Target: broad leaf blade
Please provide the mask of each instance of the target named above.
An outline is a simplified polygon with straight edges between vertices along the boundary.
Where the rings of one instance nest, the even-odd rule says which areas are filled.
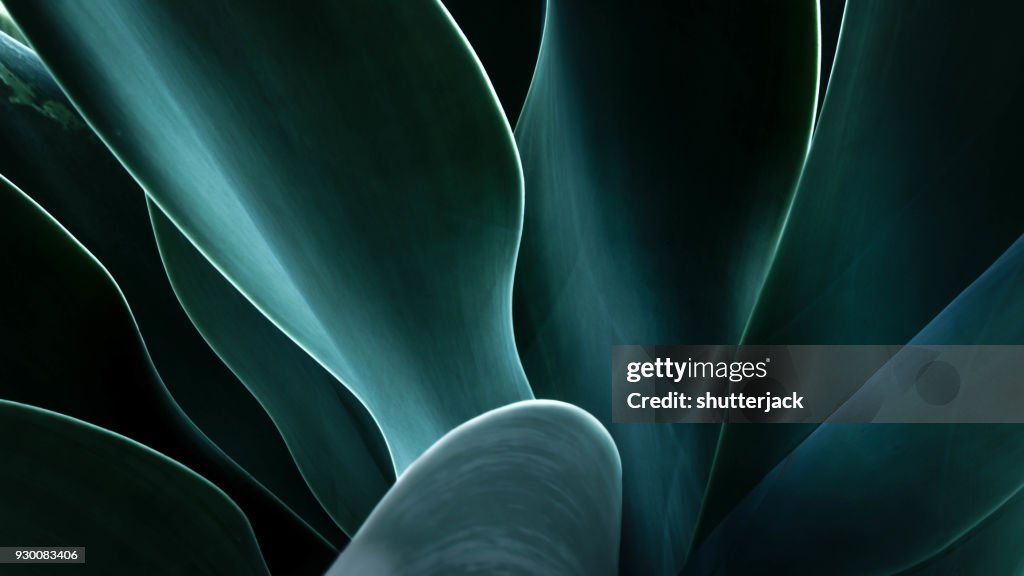
[[[0,176],[0,246],[0,267],[13,273],[0,287],[6,306],[0,330],[0,359],[7,375],[0,383],[0,397],[57,411],[129,437],[169,456],[219,486],[244,510],[252,524],[268,563],[272,568],[298,574],[320,572],[334,556],[334,548],[208,440],[177,406],[153,368],[130,312],[116,285],[99,263],[38,206]]]
[[[848,3],[827,96],[778,253],[745,337],[748,343],[827,344],[902,344],[908,341],[994,261],[1024,230],[1024,196],[1019,191],[1018,137],[1024,122],[1024,78],[1004,71],[1019,68],[1024,57],[1015,24],[1024,14],[1019,4],[1003,4],[985,9],[944,0],[920,2],[860,2]],[[704,528],[709,530],[753,485],[815,427],[729,427],[724,435],[710,505],[717,511]]]
[[[311,495],[266,413],[206,344],[179,305],[162,266],[148,217],[144,192],[78,116],[35,54],[5,37],[0,39],[0,172],[42,206],[106,266],[124,292],[154,364],[167,387],[182,408],[215,443],[331,539],[344,538]]]
[[[369,576],[486,574],[607,576],[617,573],[621,502],[621,476],[619,458],[611,438],[594,418],[574,406],[548,401],[526,401],[488,412],[451,431],[415,462],[397,482],[329,572],[329,576],[355,574]]]
[[[636,6],[610,1],[550,1],[538,70],[516,131],[528,189],[523,242],[516,278],[516,335],[526,371],[538,395],[575,403],[594,413],[611,430],[624,458],[623,564],[628,572],[662,574],[681,569],[693,540],[719,430],[717,426],[612,425],[607,391],[610,347],[615,344],[738,342],[763,275],[807,146],[814,112],[818,70],[816,9],[813,1],[757,4],[714,1]]]
[[[150,204],[152,222],[163,260],[175,289],[189,315],[225,361],[267,409],[281,431],[307,482],[330,515],[350,534],[354,533],[394,480],[394,469],[375,423],[346,388],[251,305],[189,242],[155,205]]]
[[[322,2],[287,11],[276,5],[227,0],[208,2],[103,0],[76,4],[11,3],[8,7],[70,96],[164,212],[237,288],[275,323],[353,391],[379,423],[399,471],[448,430],[479,412],[532,396],[515,353],[510,317],[511,277],[521,225],[522,182],[511,134],[479,65],[441,5],[429,0]]]

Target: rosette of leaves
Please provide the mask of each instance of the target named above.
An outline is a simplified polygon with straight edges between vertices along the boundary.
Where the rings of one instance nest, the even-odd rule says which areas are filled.
[[[1019,565],[1021,430],[1015,426],[618,425],[611,422],[606,373],[610,345],[630,343],[1021,343],[1023,223],[1014,147],[1022,116],[1015,3],[968,6],[960,2],[619,3],[615,2],[317,1],[294,7],[237,0],[39,2],[6,0],[0,39],[0,133],[6,308],[0,331],[7,374],[0,388],[4,541],[88,546],[86,569],[97,573],[328,574],[594,574],[938,572],[1005,573]]]

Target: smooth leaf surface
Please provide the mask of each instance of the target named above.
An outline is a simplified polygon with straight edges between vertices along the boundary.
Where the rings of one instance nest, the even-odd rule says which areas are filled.
[[[0,469],[0,501],[5,519],[0,525],[0,538],[12,545],[54,544],[86,547],[86,565],[60,567],[52,572],[113,575],[161,574],[264,575],[268,573],[248,522],[237,506],[216,487],[184,467],[158,453],[114,433],[56,413],[0,399],[0,448],[5,464]]]
[[[604,576],[617,573],[621,502],[621,472],[618,454],[609,435],[593,417],[574,406],[552,401],[525,401],[491,411],[464,424],[444,436],[405,472],[329,571],[328,576],[355,574],[367,576],[495,574]]]
[[[394,470],[376,425],[351,393],[251,305],[189,242],[155,205],[150,204],[153,226],[163,259],[173,286],[187,312],[217,351],[268,409],[282,433],[307,481],[324,506],[348,534],[353,534],[394,480]]]
[[[517,357],[511,329],[511,276],[519,240],[523,201],[521,176],[509,128],[474,56],[441,4],[430,1],[317,2],[299,9],[239,1],[156,1],[100,0],[86,3],[10,2],[9,9],[71,98],[160,207],[216,267],[272,321],[354,392],[379,424],[398,472],[449,429],[488,409],[532,396]]]
[[[206,438],[178,407],[154,370],[127,306],[116,285],[99,263],[59,225],[26,196],[0,176],[0,268],[10,273],[0,287],[5,305],[0,332],[0,360],[5,376],[0,382],[0,398],[50,409],[122,434],[184,464],[222,489],[244,510],[258,538],[264,556],[272,569],[292,574],[320,573],[334,557],[335,549]],[[26,481],[45,481],[26,477]]]
[[[130,305],[154,363],[167,387],[189,417],[221,448],[326,535],[339,542],[343,537],[310,493],[265,411],[209,348],[180,307],[162,266],[148,217],[144,192],[74,111],[37,56],[24,47],[0,35],[0,172],[36,201],[88,248],[114,276]]]
[[[572,402],[595,414],[609,429],[624,457],[623,571],[631,574],[672,574],[684,564],[700,512],[719,427],[715,426],[612,425],[607,390],[610,347],[615,344],[737,342],[763,276],[772,246],[805,153],[813,119],[818,72],[816,3],[812,1],[758,4],[711,1],[647,7],[616,2],[554,0],[548,3],[544,37],[536,75],[516,132],[524,166],[527,194],[523,242],[516,278],[516,333],[525,368],[537,395]]]

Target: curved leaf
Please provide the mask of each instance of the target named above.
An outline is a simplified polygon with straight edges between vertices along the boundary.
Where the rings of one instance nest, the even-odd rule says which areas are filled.
[[[330,538],[344,539],[311,495],[264,410],[204,342],[179,305],[162,266],[147,213],[144,192],[77,115],[35,53],[0,36],[0,130],[0,174],[4,174],[44,208],[104,263],[123,290],[160,376],[183,409],[214,442]]]
[[[164,212],[226,277],[278,326],[352,390],[378,422],[399,472],[446,431],[478,413],[531,395],[515,351],[510,320],[511,278],[521,226],[522,182],[509,128],[471,51],[441,5],[430,0],[319,2],[294,10],[238,0],[162,1],[99,0],[85,3],[10,2],[8,8],[75,103]]]
[[[747,336],[751,342],[866,344],[906,342],[983,271],[1024,231],[1018,212],[1024,205],[1020,193],[1007,184],[1016,176],[1017,158],[1013,145],[1024,118],[1018,99],[1024,91],[1024,78],[1000,72],[1017,65],[1024,56],[1010,23],[1024,8],[1006,7],[1006,13],[976,9],[951,0],[935,2],[861,2],[848,5],[828,95],[782,241]]]
[[[544,38],[536,76],[516,131],[528,190],[523,242],[516,279],[516,335],[526,371],[538,395],[572,402],[595,414],[610,430],[625,458],[624,467],[623,565],[628,573],[671,574],[683,566],[695,530],[718,432],[717,426],[612,425],[607,389],[610,346],[633,343],[725,343],[738,341],[761,279],[806,149],[814,113],[818,69],[816,8],[813,1],[757,4],[710,1],[639,7],[620,2],[551,0],[548,4]]]
[[[354,533],[394,480],[394,471],[386,448],[373,421],[351,393],[253,307],[189,242],[155,205],[150,207],[154,230],[169,277],[187,312],[219,354],[260,401],[268,408],[311,488],[334,519],[350,534]]]
[[[0,287],[6,305],[0,331],[0,360],[6,375],[0,382],[0,398],[54,410],[128,436],[182,463],[223,489],[246,512],[270,567],[295,574],[318,573],[334,558],[335,550],[262,486],[242,470],[200,432],[174,402],[154,370],[127,306],[110,276],[72,237],[27,197],[0,176],[0,246],[0,266],[11,274]]]
[[[621,474],[618,454],[609,435],[593,417],[574,406],[552,401],[526,401],[490,411],[447,433],[405,472],[329,571],[328,576],[354,574],[369,576],[495,574],[602,576],[617,573],[621,501]]]
[[[0,451],[5,461],[0,470],[0,504],[4,512],[0,536],[5,543],[24,545],[86,546],[86,573],[110,575],[127,574],[194,574],[225,575],[268,574],[245,516],[220,490],[178,463],[114,433],[56,413],[0,399]]]
[[[979,9],[953,0],[893,3],[876,1],[848,3],[828,92],[789,219],[772,268],[746,334],[747,343],[836,344],[903,344],[914,335],[1024,232],[1024,199],[1014,184],[1018,178],[1017,138],[1024,122],[1022,77],[1004,72],[1019,67],[1024,56],[1014,24],[1024,13],[1018,5],[1000,5],[1000,9]],[[709,527],[815,427],[728,427],[723,436],[712,504],[719,513],[708,521]]]

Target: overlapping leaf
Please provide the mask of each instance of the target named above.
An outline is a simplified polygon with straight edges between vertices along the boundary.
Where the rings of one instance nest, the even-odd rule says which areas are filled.
[[[370,576],[477,574],[554,575],[602,576],[617,573],[621,501],[621,472],[618,453],[609,435],[593,417],[570,405],[548,401],[527,401],[491,411],[466,423],[447,434],[407,470],[327,574],[341,576],[351,574]]]
[[[1018,178],[1017,137],[1024,124],[1024,112],[1019,105],[1024,88],[1020,75],[1002,73],[1024,63],[1024,51],[1016,41],[1014,21],[1024,15],[1018,4],[1000,5],[1000,10],[979,10],[955,1],[931,2],[861,2],[848,4],[828,94],[778,253],[746,335],[749,343],[836,344],[900,344],[908,341],[1003,252],[1024,230],[1024,198],[1012,183]],[[709,495],[708,508],[714,510],[703,528],[707,529],[814,427],[760,428],[731,426],[723,435],[714,482],[717,492]]]
[[[324,568],[334,556],[334,548],[218,449],[184,415],[154,371],[130,313],[118,289],[102,267],[54,221],[22,193],[0,177],[0,267],[14,272],[0,286],[5,304],[0,333],[0,359],[6,376],[0,381],[0,397],[60,412],[124,435],[186,465],[224,490],[245,512],[252,525],[269,566],[296,574],[313,573]],[[28,482],[55,482],[32,468],[21,469],[12,461],[5,466]],[[75,455],[81,466],[88,466],[88,453]],[[110,546],[115,543],[97,539],[96,546]],[[2,497],[17,498],[16,492],[2,492]],[[99,481],[103,473],[97,471],[93,481]],[[46,520],[64,517],[55,513]],[[88,506],[103,506],[89,500]]]
[[[1013,566],[1020,562],[1020,493],[1024,483],[1024,427],[1017,425],[854,425],[824,424],[773,469],[712,534],[688,570],[689,574],[736,573],[757,570],[796,574],[837,573],[890,573],[918,568],[941,573],[992,573],[982,567]],[[1024,326],[1019,320],[1024,302],[1024,237],[912,340],[920,344],[1024,343]]]
[[[311,495],[266,413],[204,342],[179,305],[163,269],[151,229],[143,191],[77,115],[37,57],[27,49],[0,35],[0,174],[4,174],[58,220],[104,264],[124,292],[158,371],[179,405],[214,442],[324,533],[335,539],[341,535]]]
[[[392,464],[374,423],[348,391],[308,355],[257,311],[188,241],[156,206],[150,205],[153,226],[168,273],[181,302],[205,336],[262,403],[268,406],[306,479],[325,508],[349,534],[353,534],[385,492],[395,475]]]
[[[572,402],[597,415],[611,430],[624,458],[623,566],[627,573],[672,573],[683,565],[699,513],[718,427],[611,426],[608,398],[608,355],[612,344],[738,342],[805,153],[814,113],[817,78],[817,24],[815,2],[768,3],[756,6],[727,2],[689,2],[674,11],[615,2],[549,1],[537,73],[516,131],[528,187],[523,245],[517,272],[515,306],[517,338],[526,371],[538,395]]]
[[[398,471],[454,425],[491,408],[532,396],[515,353],[510,320],[511,277],[520,231],[523,188],[511,134],[479,66],[442,6],[430,1],[319,3],[295,10],[247,2],[145,2],[107,0],[73,4],[10,2],[8,8],[77,105],[165,213],[225,276],[276,324],[354,392],[379,423]]]

